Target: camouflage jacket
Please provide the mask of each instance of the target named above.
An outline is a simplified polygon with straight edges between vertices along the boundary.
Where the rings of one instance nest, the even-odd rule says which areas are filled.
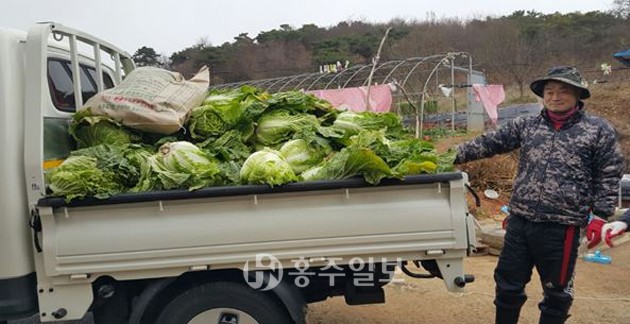
[[[605,219],[612,215],[618,200],[619,183],[623,172],[623,158],[614,128],[604,119],[590,115],[580,109],[558,130],[554,129],[544,110],[540,115],[533,117],[516,118],[496,131],[490,132],[459,146],[455,163],[462,163],[512,151],[520,148],[518,171],[514,182],[510,204],[510,213],[535,222],[554,222],[568,225],[585,226],[590,212]]]

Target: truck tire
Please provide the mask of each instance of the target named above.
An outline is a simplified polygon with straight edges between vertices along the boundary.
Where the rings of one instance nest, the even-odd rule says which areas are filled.
[[[273,296],[244,285],[232,282],[210,282],[189,289],[172,300],[158,316],[156,323],[161,324],[196,324],[207,323],[230,324],[288,324],[293,322],[287,310]]]

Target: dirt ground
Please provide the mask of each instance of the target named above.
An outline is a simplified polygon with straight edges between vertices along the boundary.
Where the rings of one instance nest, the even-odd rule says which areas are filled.
[[[442,281],[435,279],[415,279],[400,275],[404,281],[391,283],[385,287],[386,304],[351,306],[345,304],[343,297],[336,297],[309,306],[308,324],[400,323],[467,323],[474,324],[494,322],[494,289],[493,272],[498,257],[490,256],[468,257],[465,262],[465,271],[475,275],[476,281],[468,285],[465,293],[448,293]],[[576,294],[568,324],[615,323],[630,323],[630,241],[611,249],[602,252],[612,257],[613,263],[605,265],[578,260],[576,270],[575,286]],[[542,292],[537,275],[535,273],[526,290],[529,297],[521,312],[520,324],[538,323],[539,311],[536,304],[542,299]]]
[[[401,275],[396,279],[403,280],[385,286],[386,304],[351,306],[346,305],[343,297],[336,297],[309,306],[308,324],[399,323],[469,323],[474,324],[494,322],[494,288],[493,273],[498,257],[488,256],[468,257],[465,262],[465,272],[476,275],[476,282],[468,285],[465,293],[449,293],[439,279],[415,279]],[[617,247],[602,252],[612,257],[614,263],[605,265],[578,260],[576,270],[575,298],[568,324],[630,323],[630,244],[629,240]],[[483,221],[500,221],[504,216],[498,210],[509,201],[509,190],[501,190],[501,183],[510,183],[515,168],[509,165],[505,157],[495,157],[484,161],[473,162],[465,166],[481,199],[481,207],[475,207],[469,196],[469,210]],[[592,97],[587,103],[587,110],[596,115],[602,115],[612,122],[617,130],[626,161],[626,172],[630,172],[630,116],[627,112],[627,100],[630,96],[630,81],[603,84],[591,87]],[[536,271],[526,290],[529,297],[521,312],[520,324],[538,323],[539,311],[536,304],[542,299],[542,291]],[[444,151],[479,134],[465,135],[438,139],[435,144],[438,151]],[[482,193],[488,187],[497,190],[500,195],[498,200],[485,199]]]

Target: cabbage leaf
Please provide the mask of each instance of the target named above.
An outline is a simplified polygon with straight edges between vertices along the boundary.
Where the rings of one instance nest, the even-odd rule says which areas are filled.
[[[212,157],[190,142],[183,141],[167,143],[161,146],[156,156],[153,166],[164,189],[186,189],[193,190],[205,187],[210,187],[221,183],[222,181],[219,168],[216,160]]]
[[[111,118],[104,116],[96,116],[92,115],[90,108],[78,111],[74,114],[73,119],[69,127],[69,133],[77,143],[78,148],[85,148],[101,144],[118,145],[123,145],[135,142],[139,142],[142,137],[135,132],[126,128],[120,123]]]
[[[64,161],[61,165],[48,172],[46,176],[49,187],[54,196],[64,196],[67,203],[74,199],[81,199],[87,197],[95,197],[100,199],[104,199],[121,192],[125,189],[117,179],[117,174],[110,170],[97,168],[97,159],[89,156],[71,156]]]
[[[244,163],[241,169],[240,174],[241,182],[248,184],[267,184],[271,186],[285,184],[291,182],[297,181],[298,179],[288,162],[283,158],[280,152],[267,148],[252,154]]]

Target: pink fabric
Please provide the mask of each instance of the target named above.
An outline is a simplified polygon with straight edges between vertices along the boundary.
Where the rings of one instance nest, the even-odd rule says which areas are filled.
[[[505,93],[502,85],[493,85],[473,84],[472,87],[476,95],[476,100],[482,103],[487,113],[496,126],[498,118],[497,106],[505,100]]]
[[[354,88],[336,89],[324,90],[306,91],[306,93],[311,93],[318,97],[328,101],[339,110],[347,110],[355,112],[367,111],[366,101],[367,91],[367,87],[356,87]],[[370,86],[370,111],[377,112],[386,112],[390,111],[392,103],[392,94],[389,85]]]

